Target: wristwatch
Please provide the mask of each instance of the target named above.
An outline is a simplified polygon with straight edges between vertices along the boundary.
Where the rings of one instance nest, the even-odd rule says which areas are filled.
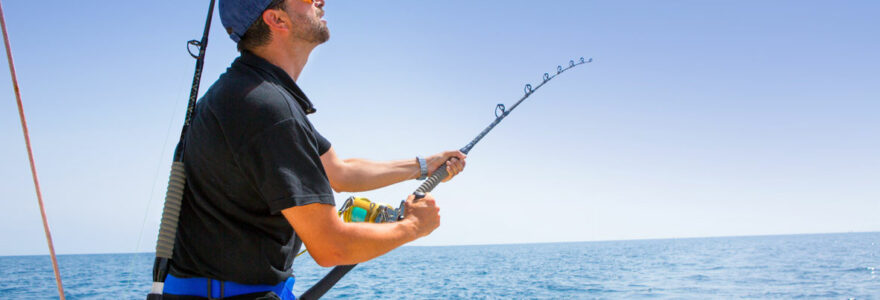
[[[419,180],[423,180],[427,178],[428,174],[428,169],[426,161],[422,156],[417,156],[416,159],[419,165],[420,171],[420,176],[416,179]]]

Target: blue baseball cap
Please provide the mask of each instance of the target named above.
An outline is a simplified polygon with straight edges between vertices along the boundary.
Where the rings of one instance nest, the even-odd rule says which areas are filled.
[[[219,11],[222,23],[231,39],[237,43],[245,33],[250,26],[257,20],[272,1],[273,0],[219,0]]]

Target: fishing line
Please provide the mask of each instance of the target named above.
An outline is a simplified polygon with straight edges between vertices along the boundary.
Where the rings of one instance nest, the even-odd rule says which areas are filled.
[[[142,223],[136,243],[136,248],[131,252],[137,254],[140,248],[146,226],[150,213],[150,207],[152,207],[152,200],[155,195],[156,185],[159,179],[162,167],[162,161],[165,156],[169,138],[172,132],[174,121],[178,115],[177,110],[172,110],[171,113],[162,146],[160,149],[160,154],[156,161],[156,165],[151,188],[147,202]],[[128,269],[130,274],[135,274],[134,269],[138,259],[138,258],[135,254],[130,260]],[[182,98],[182,91],[179,91],[174,98],[177,99],[174,103],[174,107],[178,107]],[[179,74],[175,82],[183,82],[183,75]],[[137,282],[137,280],[133,279],[129,285],[129,288]]]
[[[530,84],[526,84],[523,89],[524,95],[512,106],[508,108],[503,104],[497,104],[495,110],[495,120],[466,145],[459,150],[463,153],[466,154],[483,138],[496,126],[526,99],[547,83],[564,72],[579,65],[593,62],[592,59],[586,60],[582,57],[576,62],[571,59],[567,67],[557,66],[556,74],[544,73],[541,83],[534,87]],[[328,274],[300,296],[296,299],[305,300],[318,299],[328,291],[344,276],[358,264],[335,266]],[[444,163],[428,178],[418,187],[414,193],[416,200],[424,197],[426,193],[431,191],[448,176],[446,168],[447,163]],[[394,210],[387,210],[377,214],[391,214],[391,218],[386,217],[382,218],[392,222],[403,219],[405,210],[404,201],[402,201],[398,209]],[[353,197],[348,199],[343,205],[339,212],[355,206]]]

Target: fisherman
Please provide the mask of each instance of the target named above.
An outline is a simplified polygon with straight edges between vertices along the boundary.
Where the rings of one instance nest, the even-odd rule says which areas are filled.
[[[439,209],[430,193],[416,202],[411,194],[406,201],[405,219],[395,223],[344,223],[336,214],[333,193],[372,190],[410,179],[423,179],[448,161],[446,182],[465,168],[465,155],[457,150],[443,152],[428,157],[384,162],[339,158],[328,140],[319,134],[307,116],[316,110],[296,82],[312,50],[329,39],[329,30],[324,19],[324,0],[219,0],[220,19],[241,54],[210,88],[196,106],[193,120],[185,138],[186,185],[170,271],[164,286],[164,299],[294,299],[292,265],[295,255],[304,243],[315,262],[324,267],[364,262],[430,233],[439,226]]]

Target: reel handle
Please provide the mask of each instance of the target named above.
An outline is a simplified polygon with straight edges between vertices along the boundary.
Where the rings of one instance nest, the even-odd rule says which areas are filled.
[[[402,200],[398,209],[397,208],[398,216],[397,221],[398,221],[402,220],[405,216],[405,200]],[[417,191],[412,194],[416,197],[414,197],[414,202],[420,199],[422,199],[427,195],[423,192],[421,192]]]

